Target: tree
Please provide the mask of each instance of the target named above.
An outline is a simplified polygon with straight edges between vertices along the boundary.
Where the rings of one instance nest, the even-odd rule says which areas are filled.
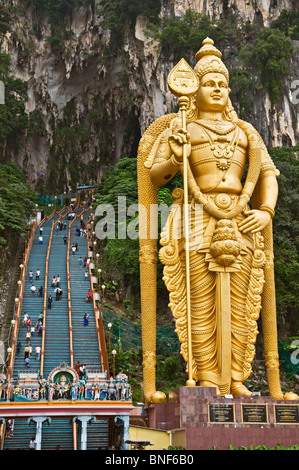
[[[27,84],[19,79],[14,78],[11,73],[11,58],[6,52],[0,52],[0,80],[2,80],[5,86],[5,104],[0,105],[0,150],[6,145],[9,138],[13,136],[14,140],[14,146],[18,141],[18,137],[26,130],[28,123],[28,116],[25,111],[25,103],[27,100]]]
[[[277,310],[280,319],[284,318],[291,326],[290,335],[298,334],[299,322],[297,313],[299,308],[298,289],[299,245],[299,196],[298,192],[299,164],[298,158],[299,144],[294,147],[278,147],[270,150],[270,152],[275,164],[280,171],[280,176],[278,177],[279,193],[275,216],[273,220],[274,252]]]
[[[10,162],[4,164],[0,164],[0,247],[6,244],[8,239],[11,237],[20,236],[24,231],[30,216],[34,208],[35,196],[34,194],[26,183],[26,178],[21,168]]]

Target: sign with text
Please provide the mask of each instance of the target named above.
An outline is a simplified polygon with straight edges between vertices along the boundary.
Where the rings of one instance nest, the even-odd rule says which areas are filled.
[[[235,415],[234,404],[210,404],[209,407],[209,422],[214,423],[234,423],[235,421]]]
[[[274,405],[275,415],[275,423],[280,424],[299,424],[299,406],[297,405],[291,405],[285,404],[283,405]]]
[[[241,404],[242,416],[242,422],[248,424],[253,424],[268,423],[268,412],[267,405],[265,404]]]

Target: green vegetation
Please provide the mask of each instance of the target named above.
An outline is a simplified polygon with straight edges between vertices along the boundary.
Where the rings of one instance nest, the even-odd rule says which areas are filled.
[[[252,25],[248,23],[244,24],[241,36],[237,24],[236,16],[231,14],[226,18],[211,22],[207,16],[192,10],[187,10],[185,16],[181,18],[168,18],[159,25],[149,25],[149,35],[156,39],[160,45],[164,58],[171,58],[176,61],[183,57],[192,64],[196,53],[200,47],[202,42],[207,36],[213,38],[218,48],[222,50],[227,57],[224,59],[231,71],[232,87],[233,91],[232,96],[233,100],[240,109],[241,117],[251,109],[253,92],[260,87],[255,78],[260,79],[260,84],[268,93],[273,107],[278,101],[284,78],[287,76],[291,57],[292,47],[291,39],[296,39],[299,34],[299,13],[294,11],[282,13],[278,19],[268,28],[261,28],[256,24]],[[238,61],[239,67],[229,65]]]
[[[27,134],[28,136],[34,135],[45,136],[46,134],[45,118],[43,114],[40,109],[36,109],[30,113],[29,114],[29,118]]]
[[[239,68],[233,68],[230,72],[230,86],[231,90],[230,97],[233,103],[235,104],[236,110],[240,119],[244,119],[251,109],[254,101],[253,99],[254,93],[254,82],[251,74],[246,70]]]
[[[27,185],[25,176],[21,169],[10,162],[4,164],[0,164],[0,248],[7,243],[8,239],[16,236],[20,236],[25,230],[30,215],[34,208],[35,196]]]
[[[142,349],[138,348],[124,351],[117,349],[117,354],[114,356],[115,360],[115,368],[116,374],[121,371],[127,375],[132,390],[133,400],[135,403],[143,400],[143,394],[141,386],[142,382]],[[112,354],[108,354],[109,362],[109,368],[112,374],[113,368]]]
[[[0,80],[2,80],[5,86],[5,104],[0,105],[0,152],[12,137],[15,144],[13,144],[16,149],[19,137],[23,134],[27,127],[28,123],[28,116],[25,111],[25,103],[27,100],[27,84],[19,79],[13,78],[11,71],[11,58],[6,52],[0,52]]]
[[[284,79],[287,75],[289,67],[289,63],[291,58],[292,44],[290,39],[286,37],[285,33],[277,29],[264,28],[259,33],[254,43],[249,43],[241,49],[238,56],[249,68],[252,72],[256,67],[259,72],[262,85],[268,93],[273,107],[277,103]]]
[[[41,38],[41,22],[47,18],[48,21],[51,27],[51,34],[47,39],[53,53],[64,53],[65,49],[65,40],[72,38],[72,31],[70,30],[71,18],[74,9],[83,6],[88,7],[89,5],[93,5],[94,1],[92,0],[26,0],[25,4],[27,8],[32,5],[35,13],[34,31],[37,37]]]
[[[6,6],[2,5],[0,5],[0,37],[6,34],[11,29],[10,24],[11,16],[9,10]]]
[[[276,280],[277,300],[277,311],[281,318],[283,317],[292,323],[293,331],[297,334],[299,326],[299,322],[297,314],[299,305],[298,293],[299,243],[299,199],[298,190],[299,162],[298,157],[299,145],[291,148],[285,147],[279,147],[271,149],[270,152],[275,164],[281,173],[278,179],[279,189],[279,194],[275,216],[273,220],[274,234],[275,276]]]
[[[159,40],[164,57],[174,56],[174,60],[179,60],[182,56],[188,60],[192,60],[192,58],[201,46],[202,41],[208,36],[212,38],[216,42],[218,47],[221,42],[225,46],[236,34],[236,18],[232,13],[225,21],[219,20],[211,22],[207,16],[192,10],[187,10],[185,16],[181,18],[169,18],[165,20],[160,31],[157,27],[154,31],[152,28],[152,33],[155,39]]]
[[[115,239],[102,240],[101,244],[104,251],[105,257],[103,261],[110,273],[122,266],[122,274],[124,285],[126,286],[130,285],[134,292],[139,288],[139,240],[126,237],[127,225],[135,220],[137,213],[124,221],[125,225],[116,223],[115,232]],[[103,176],[95,196],[97,200],[97,204],[110,204],[114,208],[116,221],[119,219],[118,204],[118,196],[126,197],[126,208],[133,204],[137,204],[138,200],[137,189],[137,178],[136,159],[125,157],[114,168],[110,168]],[[119,232],[125,230],[125,239],[119,239]]]
[[[242,446],[238,447],[234,447],[231,445],[229,450],[299,450],[299,445],[285,446],[280,445],[278,443],[276,447],[270,447],[263,445],[246,447]],[[218,449],[213,449],[216,450]]]
[[[294,10],[289,11],[285,10],[283,10],[280,15],[276,20],[272,22],[272,27],[275,28],[279,29],[292,39],[297,40],[299,40],[299,12]]]
[[[97,12],[100,18],[100,23],[103,28],[108,30],[111,32],[109,48],[111,53],[116,52],[123,44],[126,31],[129,28],[134,28],[137,16],[141,15],[153,23],[157,23],[162,1],[158,0],[103,0],[99,6]]]

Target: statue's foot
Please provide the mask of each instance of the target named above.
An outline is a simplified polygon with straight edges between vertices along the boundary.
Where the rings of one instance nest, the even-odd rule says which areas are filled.
[[[252,396],[252,392],[249,391],[242,383],[243,382],[235,382],[233,381],[231,385],[231,394],[234,396],[241,396],[250,397]]]
[[[211,387],[216,388],[216,394],[220,396],[221,394],[219,389],[217,385],[211,382],[207,381],[201,381],[199,385],[202,387]]]
[[[291,392],[288,392],[284,394],[283,399],[286,400],[299,400],[299,396],[295,393]]]

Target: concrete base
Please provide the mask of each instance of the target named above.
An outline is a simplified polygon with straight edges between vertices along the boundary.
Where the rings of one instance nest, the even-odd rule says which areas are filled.
[[[230,446],[237,447],[246,447],[264,445],[268,447],[275,447],[279,444],[287,447],[292,445],[299,444],[299,401],[272,400],[268,397],[235,397],[229,396],[217,398],[216,389],[203,387],[181,387],[170,391],[168,403],[148,406],[149,427],[162,430],[185,429],[187,450],[207,450],[214,447],[220,450],[227,450]]]

